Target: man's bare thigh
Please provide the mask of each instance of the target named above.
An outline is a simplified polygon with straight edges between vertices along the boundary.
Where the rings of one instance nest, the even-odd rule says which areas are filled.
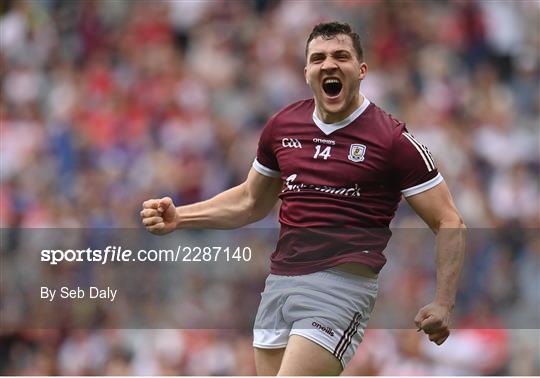
[[[342,366],[338,359],[330,352],[316,343],[300,335],[291,335],[288,341],[278,374],[279,375],[293,376],[294,375],[310,375],[314,376],[325,375],[331,375],[336,376],[340,374],[342,370]]]
[[[281,364],[285,348],[269,349],[265,349],[254,347],[255,361],[257,375],[262,376],[275,376],[278,374]]]

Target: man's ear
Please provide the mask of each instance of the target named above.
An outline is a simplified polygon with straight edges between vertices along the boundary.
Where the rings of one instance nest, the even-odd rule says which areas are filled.
[[[360,68],[359,79],[362,80],[364,79],[367,74],[368,70],[368,66],[365,62],[361,62],[363,63],[360,63]]]
[[[309,83],[307,75],[307,67],[304,67],[304,75],[306,83],[306,84],[310,84]]]

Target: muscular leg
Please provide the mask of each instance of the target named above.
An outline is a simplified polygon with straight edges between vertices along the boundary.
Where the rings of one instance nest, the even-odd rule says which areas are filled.
[[[254,347],[255,357],[255,363],[256,367],[257,375],[262,376],[276,376],[280,368],[285,348],[271,349],[265,349]]]
[[[341,363],[334,355],[324,348],[308,339],[298,335],[290,335],[288,342],[278,374],[288,376],[308,375],[312,376],[327,375],[337,376],[341,373],[342,369]]]

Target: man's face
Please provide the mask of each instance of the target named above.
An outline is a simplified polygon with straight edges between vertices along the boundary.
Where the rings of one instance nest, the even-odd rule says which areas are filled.
[[[335,122],[344,118],[354,111],[359,105],[359,86],[367,71],[367,64],[359,62],[350,37],[346,35],[338,35],[330,40],[319,36],[311,41],[308,46],[307,64],[304,71],[306,80],[313,92],[318,109],[327,120],[324,122]]]

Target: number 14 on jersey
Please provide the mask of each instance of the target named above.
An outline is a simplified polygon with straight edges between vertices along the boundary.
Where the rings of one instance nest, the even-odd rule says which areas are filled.
[[[327,160],[331,155],[331,146],[327,146],[321,151],[322,146],[320,145],[316,145],[315,150],[316,148],[313,158],[316,159],[320,157],[321,157],[325,160]]]

